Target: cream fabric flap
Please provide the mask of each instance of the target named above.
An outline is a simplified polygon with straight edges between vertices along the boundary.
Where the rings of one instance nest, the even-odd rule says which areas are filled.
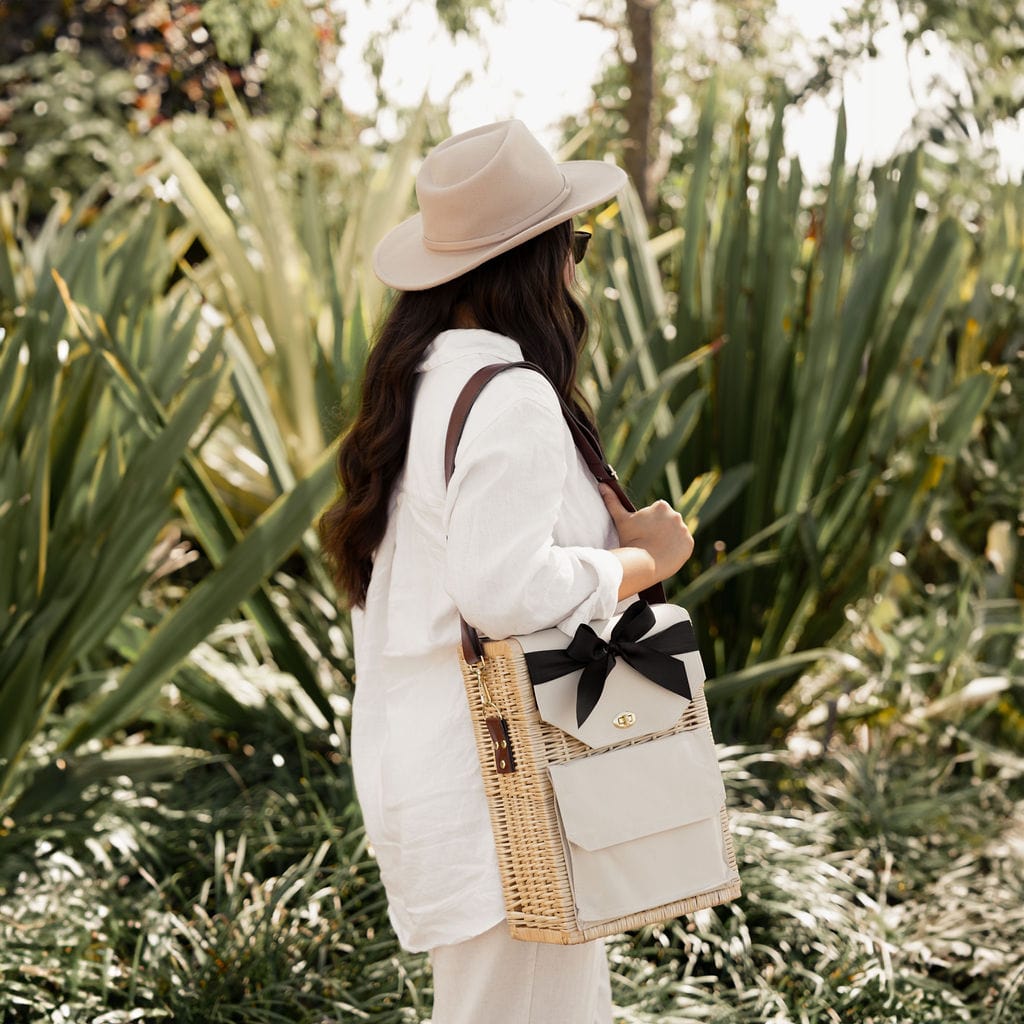
[[[595,850],[718,815],[725,793],[710,732],[706,729],[699,729],[549,767],[567,839],[585,849]]]
[[[598,922],[626,914],[642,906],[658,906],[719,887],[734,878],[725,851],[720,820],[725,794],[711,733],[705,728],[681,733],[561,765],[551,765],[550,771],[565,837],[575,899],[581,921]]]
[[[540,717],[595,749],[671,728],[689,706],[688,699],[655,684],[618,657],[606,680],[601,698],[582,725],[577,724],[576,693],[582,670],[536,685],[534,691]],[[572,639],[557,628],[516,637],[525,653],[566,648]],[[669,604],[650,605],[657,622],[647,635],[658,633],[678,622],[690,621],[690,616],[683,608]],[[705,673],[699,652],[673,656],[685,670],[692,694],[697,694],[705,679]],[[591,626],[602,639],[607,640],[621,617],[621,613],[607,620],[591,622]]]

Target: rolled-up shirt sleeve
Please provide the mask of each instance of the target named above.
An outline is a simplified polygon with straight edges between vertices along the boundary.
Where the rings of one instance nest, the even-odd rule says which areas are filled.
[[[580,623],[613,615],[622,576],[621,562],[609,551],[595,547],[558,545],[554,537],[568,469],[567,431],[554,395],[549,403],[531,396],[520,397],[494,416],[482,413],[472,434],[469,428],[478,408],[474,408],[456,459],[456,468],[447,491],[445,512],[446,528],[445,588],[464,618],[482,634],[495,639],[557,626],[571,635]]]

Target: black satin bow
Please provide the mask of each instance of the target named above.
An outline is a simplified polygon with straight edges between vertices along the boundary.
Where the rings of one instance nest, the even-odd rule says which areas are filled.
[[[580,624],[567,649],[531,652],[525,655],[531,681],[535,686],[583,669],[577,688],[576,710],[577,724],[581,727],[601,697],[608,674],[620,656],[637,671],[663,688],[692,700],[692,696],[684,664],[671,656],[698,651],[693,627],[689,621],[675,623],[659,633],[643,637],[656,623],[655,614],[647,603],[638,600],[624,612],[607,641],[602,640],[588,624]]]

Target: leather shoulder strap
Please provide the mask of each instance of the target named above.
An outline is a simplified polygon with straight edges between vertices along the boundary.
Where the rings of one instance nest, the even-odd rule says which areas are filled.
[[[470,410],[485,386],[498,374],[513,367],[533,368],[533,364],[526,362],[508,362],[488,365],[478,370],[471,376],[458,395],[450,419],[446,435],[444,461],[445,482],[446,488],[454,471],[456,452],[463,433]]]
[[[472,406],[488,383],[501,373],[513,368],[523,368],[533,370],[550,382],[543,370],[535,364],[525,361],[490,364],[476,371],[462,388],[455,402],[446,434],[444,460],[445,485],[449,483],[454,470],[457,450]],[[614,470],[606,462],[589,425],[583,425],[568,404],[556,390],[565,420],[578,450],[597,481],[611,487],[627,510],[635,512],[635,507],[619,483]],[[482,659],[482,648],[476,631],[461,618],[464,656],[471,665]],[[666,599],[663,587],[660,583],[641,592],[640,597],[650,603],[664,603]]]
[[[447,430],[445,448],[445,481],[447,485],[454,470],[456,452],[471,408],[487,384],[501,372],[514,368],[526,368],[534,371],[550,382],[543,370],[535,364],[525,361],[489,364],[475,372],[464,386],[456,400]],[[604,461],[603,454],[589,425],[582,423],[559,393],[555,391],[560,403],[565,421],[573,437],[575,444],[595,479],[612,487],[617,493],[624,506],[631,511],[636,510],[619,484],[614,469]]]

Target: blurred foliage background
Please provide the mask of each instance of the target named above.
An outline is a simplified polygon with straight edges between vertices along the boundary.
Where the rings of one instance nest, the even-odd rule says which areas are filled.
[[[565,119],[563,158],[617,155],[638,186],[595,217],[596,243],[580,280],[593,328],[583,379],[613,461],[639,503],[667,496],[696,528],[697,553],[672,587],[697,620],[745,885],[741,901],[609,944],[622,1021],[1024,1022],[1024,462],[1022,185],[999,174],[993,131],[1020,113],[1024,14],[1013,0],[969,8],[941,0],[851,1],[829,36],[787,49],[772,2],[714,3],[700,33],[672,3],[593,1],[579,15],[606,25],[618,43],[584,108]],[[424,959],[398,950],[352,788],[345,741],[353,682],[349,624],[321,564],[312,523],[335,490],[332,441],[346,426],[383,292],[367,268],[373,242],[410,211],[415,161],[449,130],[444,107],[395,108],[382,84],[388,30],[370,39],[363,58],[377,80],[377,110],[356,115],[338,99],[347,5],[293,0],[50,0],[0,6],[0,1021],[414,1021],[429,1017],[432,984]],[[829,90],[895,26],[908,47],[942,48],[951,68],[911,126],[903,151],[873,167],[851,165],[840,113],[829,174],[810,178],[784,143],[788,113]],[[503,11],[498,3],[442,0],[430,5],[452,36],[475,33]],[[385,114],[400,126],[400,142],[386,146],[375,128]]]

